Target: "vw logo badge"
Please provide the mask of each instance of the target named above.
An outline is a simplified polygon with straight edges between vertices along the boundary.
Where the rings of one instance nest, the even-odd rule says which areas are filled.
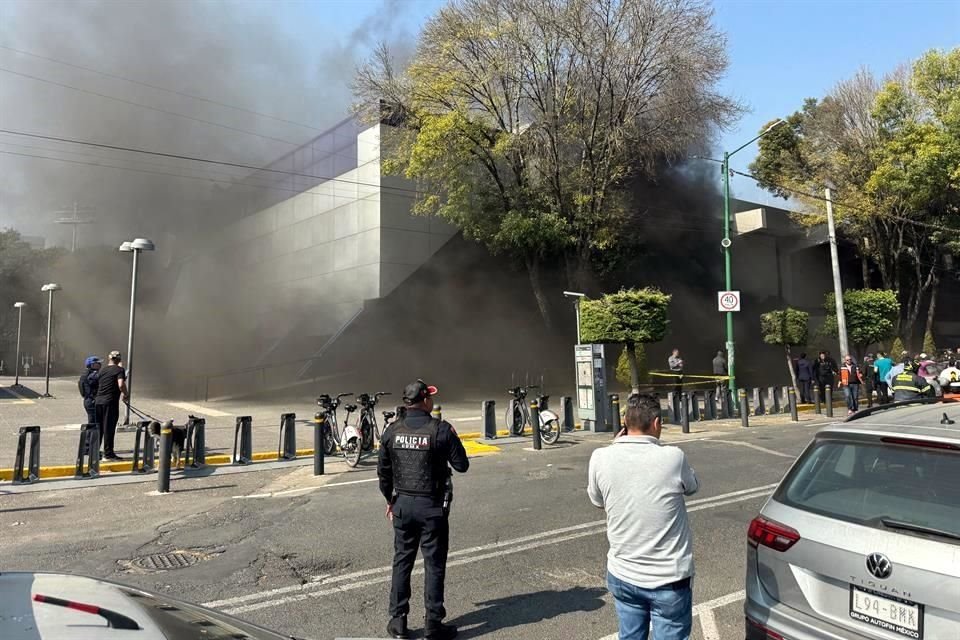
[[[884,554],[878,553],[871,553],[866,560],[866,567],[868,572],[875,577],[879,579],[884,579],[889,578],[892,573],[893,566],[889,559]]]

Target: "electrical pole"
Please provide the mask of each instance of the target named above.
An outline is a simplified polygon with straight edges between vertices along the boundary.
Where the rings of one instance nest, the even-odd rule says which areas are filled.
[[[80,215],[82,213],[86,214],[94,212],[92,209],[81,209],[75,201],[72,210],[62,210],[55,213],[63,215],[55,221],[59,224],[72,225],[72,235],[71,252],[76,252],[78,243],[78,225],[91,224],[96,221],[92,218],[81,218]],[[72,214],[69,218],[64,214]]]
[[[834,290],[836,305],[836,313],[840,352],[839,356],[840,360],[850,353],[848,342],[845,318],[842,283],[840,273],[838,251],[832,203],[831,189],[827,187],[825,191],[829,243],[830,247]]]

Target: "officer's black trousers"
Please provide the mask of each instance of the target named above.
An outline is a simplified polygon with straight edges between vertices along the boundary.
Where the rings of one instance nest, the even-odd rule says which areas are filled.
[[[418,548],[422,550],[425,574],[425,588],[424,597],[427,623],[441,621],[446,615],[444,607],[444,584],[449,542],[449,529],[448,520],[442,507],[442,500],[437,498],[401,495],[397,497],[393,507],[394,518],[395,546],[390,604],[390,617],[406,616],[409,612],[411,591],[410,582]]]
[[[96,413],[96,406],[92,400],[84,400],[84,407],[87,417],[86,423],[90,424],[98,424]]]

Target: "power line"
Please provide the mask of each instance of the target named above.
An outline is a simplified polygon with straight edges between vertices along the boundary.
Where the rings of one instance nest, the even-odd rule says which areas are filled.
[[[0,45],[0,49],[4,49],[19,54],[51,62],[72,68],[127,82],[152,89],[211,104],[288,124],[294,125],[320,132],[325,130],[314,126],[283,118],[267,114],[243,107],[232,105],[208,98],[141,81],[128,77],[81,65],[76,64],[30,52],[3,45]]]

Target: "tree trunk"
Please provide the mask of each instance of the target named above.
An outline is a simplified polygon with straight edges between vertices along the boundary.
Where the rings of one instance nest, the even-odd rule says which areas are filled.
[[[632,342],[627,342],[625,345],[630,372],[631,382],[631,394],[639,394],[639,370],[636,353],[635,344]]]
[[[790,374],[792,385],[797,396],[799,398],[800,391],[797,383],[796,372],[793,365],[791,350],[790,345],[785,345],[785,354],[789,372]]]
[[[864,253],[861,257],[861,264],[863,283],[863,289],[872,289],[871,284],[869,267],[868,258]]]
[[[938,293],[939,285],[939,275],[935,275],[933,279],[931,290],[931,295],[928,310],[924,336],[924,341],[928,334],[933,335],[933,329],[935,317]],[[932,357],[936,354],[928,354]]]
[[[536,300],[539,311],[544,324],[544,328],[548,331],[552,331],[552,321],[548,301],[543,289],[540,277],[540,263],[539,259],[534,257],[527,260],[527,267],[532,291]]]

